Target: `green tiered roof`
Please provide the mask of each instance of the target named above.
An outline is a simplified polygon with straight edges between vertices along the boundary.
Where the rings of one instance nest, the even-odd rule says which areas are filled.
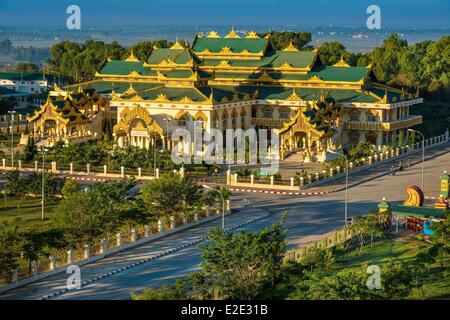
[[[250,33],[245,36],[240,36],[232,30],[226,37],[221,37],[213,32],[205,37],[196,37],[191,48],[184,48],[178,41],[170,48],[153,48],[146,62],[138,61],[133,53],[124,61],[108,61],[97,74],[97,79],[91,82],[92,87],[100,93],[107,94],[113,91],[117,94],[131,97],[137,93],[143,99],[153,100],[161,93],[169,100],[177,100],[187,97],[195,102],[203,101],[213,93],[214,101],[221,101],[225,97],[230,101],[237,92],[239,99],[257,94],[258,99],[287,100],[296,95],[300,100],[315,101],[326,93],[336,101],[364,103],[389,103],[411,98],[409,94],[403,95],[396,90],[385,86],[379,85],[370,67],[350,67],[343,59],[333,66],[323,66],[320,57],[320,52],[303,50],[299,50],[291,44],[283,50],[273,50],[269,38],[261,38],[255,33]]]
[[[208,50],[213,53],[217,53],[221,52],[223,48],[228,47],[232,52],[237,53],[242,52],[247,49],[249,53],[259,53],[262,51],[264,51],[268,44],[268,39],[266,38],[217,38],[197,37],[193,43],[192,48],[194,52],[202,52]]]
[[[156,76],[156,72],[148,68],[144,67],[142,62],[136,61],[124,61],[112,60],[107,62],[99,72],[102,75],[127,75],[134,71],[142,75],[147,76]]]

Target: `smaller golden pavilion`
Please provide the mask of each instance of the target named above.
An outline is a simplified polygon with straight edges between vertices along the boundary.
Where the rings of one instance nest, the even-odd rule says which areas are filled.
[[[51,147],[56,141],[63,141],[64,143],[88,141],[101,138],[103,134],[103,129],[106,118],[107,103],[101,95],[95,90],[91,88],[83,88],[79,86],[78,90],[73,92],[65,91],[56,86],[54,91],[50,92],[46,101],[32,116],[27,117],[28,122],[33,125],[33,129],[32,136],[38,144],[44,144]],[[29,137],[23,137],[24,139]]]

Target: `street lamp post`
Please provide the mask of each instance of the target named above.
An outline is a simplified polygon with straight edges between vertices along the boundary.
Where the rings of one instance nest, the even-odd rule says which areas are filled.
[[[163,118],[164,121],[166,121],[166,138],[165,149],[167,150],[170,148],[168,147],[169,141],[169,124],[170,118]]]
[[[11,168],[14,169],[14,137],[13,133],[14,121],[14,116],[16,113],[16,111],[12,110],[7,112],[11,115],[11,162]]]
[[[218,190],[214,188],[212,188],[206,185],[202,185],[204,188],[216,191],[221,197],[222,199],[222,229],[224,232],[225,228],[225,220],[224,216],[225,208],[225,200],[223,194]]]
[[[41,147],[42,157],[42,198],[41,205],[42,203],[41,214],[41,219],[44,220],[45,202],[45,153],[48,152],[48,149],[43,147]]]
[[[339,155],[343,157],[345,157],[344,158],[346,162],[346,166],[345,185],[345,196],[344,213],[344,217],[345,221],[344,225],[345,227],[347,226],[348,212],[348,173],[349,169],[348,160],[347,156],[345,154],[333,151],[328,151],[331,153]]]
[[[420,131],[412,129],[408,129],[408,131],[412,132],[416,132],[420,134],[422,138],[422,156],[421,173],[421,184],[422,192],[424,192],[424,170],[425,152],[425,141],[424,136]]]

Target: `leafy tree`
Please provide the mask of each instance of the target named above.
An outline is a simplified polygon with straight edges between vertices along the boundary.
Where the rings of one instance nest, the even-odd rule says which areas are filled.
[[[24,198],[27,192],[28,188],[28,179],[24,176],[20,175],[19,171],[11,171],[6,174],[6,188],[9,189],[10,193],[13,194],[22,199]]]
[[[64,197],[68,197],[73,194],[77,192],[81,191],[81,187],[78,181],[70,179],[66,179],[63,186],[61,190],[61,192]]]
[[[155,179],[144,185],[139,196],[145,204],[148,212],[159,217],[163,217],[168,220],[172,215],[176,215],[198,204],[201,198],[201,187],[193,183],[188,176],[181,177],[180,175],[171,173],[161,175],[159,179]]]
[[[389,82],[399,73],[400,69],[400,62],[402,53],[407,49],[407,41],[400,39],[399,34],[393,34],[386,38],[381,46],[374,49],[371,54],[371,59],[374,64],[374,71],[378,79],[383,82]]]
[[[434,257],[438,260],[441,268],[444,269],[445,267],[445,259],[446,255],[450,252],[450,214],[447,213],[447,215],[444,221],[434,222],[431,227],[433,231],[433,235],[431,237],[432,247],[429,251],[429,254]]]
[[[33,63],[22,62],[18,62],[15,67],[15,71],[18,72],[22,71],[27,72],[35,72],[39,71],[39,66]]]
[[[0,277],[7,280],[9,282],[13,274],[13,270],[18,267],[19,249],[19,241],[18,228],[16,224],[10,224],[6,222],[2,222],[0,225]]]
[[[367,279],[367,275],[364,269],[361,269],[350,269],[339,272],[337,274],[329,276],[321,276],[317,273],[313,272],[309,272],[305,274],[305,279],[301,280],[296,286],[296,290],[290,295],[290,299],[313,300],[360,300],[379,299],[376,290],[369,290],[366,285]]]
[[[353,223],[349,228],[354,235],[357,241],[359,248],[359,254],[361,254],[365,243],[366,243],[366,237],[371,237],[371,243],[374,237],[378,238],[383,236],[384,234],[381,227],[378,215],[369,214],[368,216],[358,216],[354,217]]]
[[[25,161],[33,161],[35,157],[38,152],[37,148],[34,141],[34,138],[30,136],[28,139],[27,143],[24,148],[24,152],[23,159]]]
[[[282,228],[285,218],[284,216],[281,222],[258,232],[252,233],[244,231],[234,234],[230,231],[223,232],[220,228],[212,229],[209,233],[209,241],[212,243],[201,246],[203,262],[201,266],[204,273],[213,277],[216,286],[220,288],[224,299],[254,299],[259,297],[267,285],[274,285],[276,279],[280,273],[282,262],[282,258],[286,248],[285,236],[285,232]]]
[[[332,42],[325,42],[319,47],[319,51],[320,57],[322,61],[325,65],[332,65],[336,63],[343,57],[345,58],[346,54],[346,50],[345,46],[340,43],[335,41],[330,41]]]
[[[315,247],[308,251],[306,255],[302,258],[301,264],[307,267],[312,272],[314,268],[318,268],[328,270],[334,265],[335,261],[334,255],[330,249],[323,249]]]
[[[169,284],[164,285],[160,288],[154,288],[146,289],[140,294],[131,293],[132,300],[185,300],[188,293],[187,283],[182,279],[178,279],[175,285],[167,285]]]
[[[269,34],[273,47],[277,50],[281,50],[288,46],[292,40],[293,45],[300,49],[305,47],[312,41],[312,37],[310,32],[295,32],[287,31],[281,32],[272,31],[264,33],[258,35],[261,37],[265,37]]]
[[[57,212],[53,217],[55,226],[63,230],[68,245],[73,248],[86,244],[93,244],[96,240],[102,236],[109,236],[115,232],[121,225],[121,213],[125,204],[123,203],[129,182],[116,182],[107,184],[103,183],[94,185],[90,191],[79,191],[68,195],[60,202]]]
[[[290,296],[291,299],[326,300],[374,300],[387,299],[385,300],[404,298],[410,294],[412,288],[413,274],[408,266],[391,260],[381,268],[381,289],[369,289],[367,286],[368,274],[366,273],[367,265],[365,265],[360,269],[349,269],[341,271],[333,275],[324,276],[316,272],[307,272],[304,278],[296,285],[296,289]]]
[[[48,256],[53,249],[60,249],[64,248],[65,244],[64,235],[61,230],[55,229],[49,229],[47,230],[34,230],[26,232],[21,234],[20,249],[25,259],[28,260],[28,265],[29,273],[31,273],[31,265],[32,261],[38,261],[39,257],[44,255]]]

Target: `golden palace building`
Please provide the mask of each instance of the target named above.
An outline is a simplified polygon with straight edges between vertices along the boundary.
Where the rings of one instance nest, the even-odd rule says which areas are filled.
[[[300,50],[291,44],[282,50],[274,50],[269,37],[261,38],[254,31],[241,36],[232,30],[223,37],[213,31],[205,36],[196,35],[191,47],[183,47],[178,41],[170,48],[153,48],[147,61],[140,61],[132,54],[124,61],[108,60],[97,73],[94,80],[82,84],[85,89],[92,88],[109,100],[109,108],[116,117],[113,133],[118,146],[132,145],[147,148],[155,144],[171,147],[170,134],[177,127],[191,127],[194,120],[202,121],[204,128],[230,129],[266,128],[277,130],[281,138],[281,156],[297,151],[302,153],[304,161],[324,161],[327,151],[367,141],[375,145],[395,144],[405,140],[408,128],[422,122],[421,116],[410,115],[410,106],[424,102],[420,97],[379,83],[370,67],[351,67],[342,59],[334,66],[325,66],[322,62],[318,50]]]

